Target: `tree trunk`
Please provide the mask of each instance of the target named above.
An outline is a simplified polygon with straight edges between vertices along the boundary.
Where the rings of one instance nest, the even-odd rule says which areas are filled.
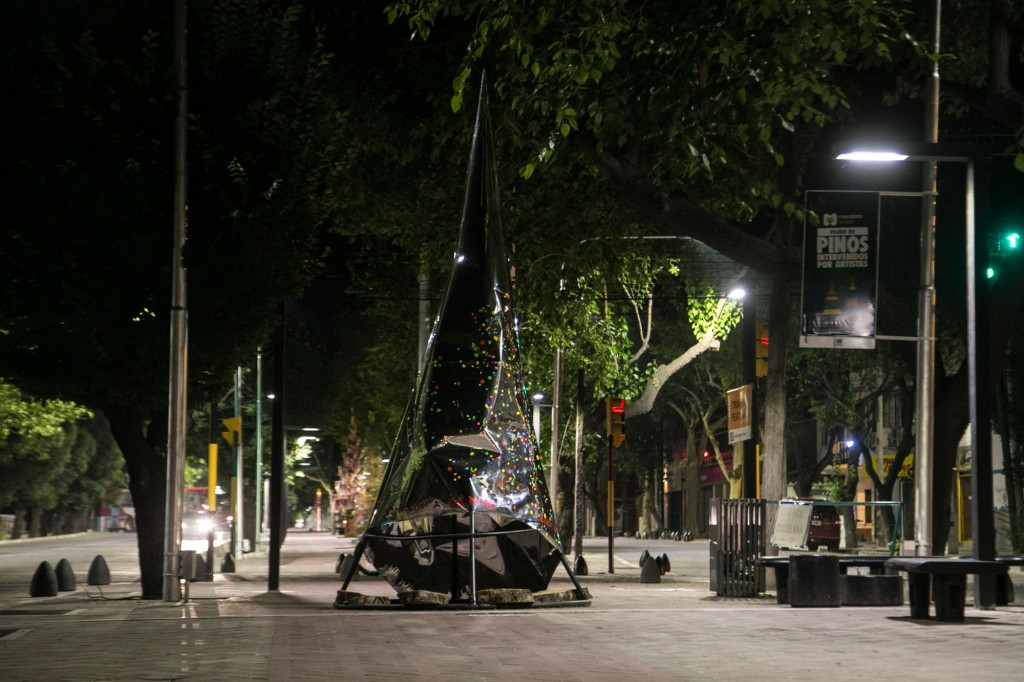
[[[683,473],[685,490],[684,495],[683,531],[688,531],[696,536],[700,527],[698,516],[700,512],[698,502],[700,498],[700,467],[702,459],[698,452],[697,435],[695,429],[688,426],[687,431],[685,457],[683,465],[684,469]]]
[[[104,410],[114,437],[124,456],[129,475],[129,484],[136,515],[136,528],[143,599],[161,599],[163,594],[163,574],[166,483],[166,442],[161,443],[160,436],[166,433],[166,416],[155,416],[148,420],[131,408],[115,406]]]
[[[787,350],[790,312],[790,283],[787,277],[777,277],[772,280],[769,324],[768,367],[767,385],[764,406],[763,464],[761,498],[777,501],[786,497],[787,489],[787,461],[785,445],[786,418]]]

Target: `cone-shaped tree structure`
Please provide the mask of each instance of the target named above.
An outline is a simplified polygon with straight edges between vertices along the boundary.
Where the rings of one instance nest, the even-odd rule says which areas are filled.
[[[505,588],[545,589],[561,557],[543,466],[527,414],[528,406],[520,367],[517,324],[513,308],[501,218],[487,96],[487,81],[483,77],[467,176],[466,195],[455,261],[412,400],[405,415],[363,543],[370,560],[398,591],[421,590],[451,593],[454,599],[465,599],[480,589]]]

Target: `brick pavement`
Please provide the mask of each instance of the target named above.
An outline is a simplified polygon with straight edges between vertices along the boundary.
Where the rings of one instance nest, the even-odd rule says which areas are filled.
[[[88,586],[53,598],[22,598],[1,602],[0,629],[14,631],[0,638],[0,680],[348,680],[378,682],[393,680],[499,681],[510,680],[825,680],[898,675],[907,680],[1019,680],[1022,661],[1017,646],[1024,636],[1024,606],[1014,605],[994,611],[968,610],[964,624],[910,620],[908,607],[805,609],[776,605],[772,596],[723,600],[707,589],[707,557],[677,566],[659,583],[641,585],[633,553],[639,554],[640,541],[619,543],[615,576],[603,572],[600,544],[587,546],[592,576],[579,578],[594,596],[590,607],[483,610],[335,610],[332,605],[339,583],[333,571],[338,553],[352,549],[343,539],[316,533],[290,533],[282,554],[280,592],[266,592],[266,555],[239,560],[236,574],[218,575],[213,583],[192,583],[189,602],[174,604],[136,599],[137,583],[118,583],[104,588],[105,600]],[[390,588],[377,578],[352,582],[350,590],[394,596]],[[552,587],[568,586],[568,580],[559,574]]]

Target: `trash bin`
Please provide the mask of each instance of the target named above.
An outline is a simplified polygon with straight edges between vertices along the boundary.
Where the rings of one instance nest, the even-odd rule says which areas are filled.
[[[764,514],[764,502],[757,499],[716,499],[711,500],[709,512],[710,562],[710,589],[720,596],[750,597],[765,591],[764,568],[756,562],[763,555],[765,547]]]

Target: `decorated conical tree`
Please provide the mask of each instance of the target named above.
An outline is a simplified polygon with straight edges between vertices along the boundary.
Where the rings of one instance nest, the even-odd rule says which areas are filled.
[[[466,196],[455,260],[410,406],[405,415],[363,542],[370,560],[398,591],[421,590],[450,593],[455,600],[467,598],[474,590],[496,588],[545,589],[562,556],[536,439],[531,428],[519,357],[519,343],[504,242],[487,99],[487,82],[483,77],[467,176]]]

